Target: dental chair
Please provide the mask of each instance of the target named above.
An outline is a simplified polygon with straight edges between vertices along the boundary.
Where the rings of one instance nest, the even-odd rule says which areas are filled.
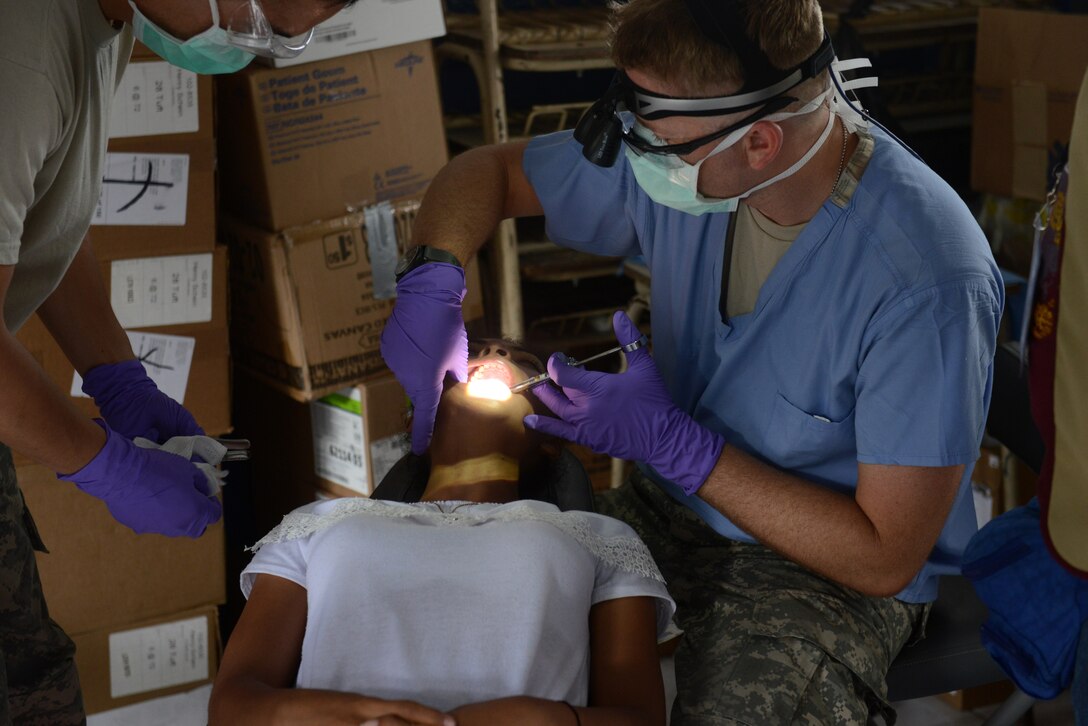
[[[926,628],[926,637],[917,643],[905,646],[890,667],[887,680],[890,701],[902,701],[994,683],[1008,678],[982,644],[979,630],[989,614],[986,606],[976,595],[972,584],[964,576],[943,576]],[[986,424],[987,432],[1037,472],[1041,465],[1045,449],[1031,415],[1026,372],[1021,365],[1018,347],[1014,344],[999,345],[995,359],[992,401]],[[984,723],[988,726],[1012,726],[1032,707],[1034,699],[1017,688]]]
[[[592,485],[580,461],[569,450],[563,449],[557,457],[538,467],[531,477],[527,476],[519,483],[519,497],[552,503],[564,511],[571,510],[594,511]],[[409,502],[419,501],[425,490],[430,470],[428,458],[408,453],[396,463],[371,494],[371,498],[390,501]]]

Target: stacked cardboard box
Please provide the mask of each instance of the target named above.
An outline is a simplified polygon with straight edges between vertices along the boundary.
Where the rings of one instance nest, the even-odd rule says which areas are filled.
[[[224,434],[231,429],[227,251],[216,246],[213,82],[137,52],[123,77],[114,104],[102,191],[90,234],[112,305],[136,352],[159,387],[186,406],[210,435]],[[103,503],[56,479],[54,473],[17,456],[17,477],[50,552],[37,558],[50,613],[77,641],[77,660],[89,714],[188,688],[213,678],[218,658],[219,637],[216,605],[225,601],[224,525],[217,524],[198,540],[136,534],[113,519]],[[19,331],[19,339],[61,390],[70,392],[77,406],[90,417],[98,414],[93,402],[80,393],[81,379],[36,317]]]
[[[409,12],[418,23],[396,23],[397,32],[418,35],[377,34],[401,44],[372,43],[356,33],[371,30],[363,4],[330,20],[317,37],[329,37],[285,67],[255,66],[219,81],[219,149],[225,211],[219,234],[231,251],[232,338],[238,384],[235,413],[242,431],[254,442],[254,481],[263,489],[254,505],[259,523],[273,523],[291,508],[310,500],[320,483],[341,493],[368,494],[383,465],[372,463],[370,445],[393,435],[386,419],[403,430],[405,400],[380,355],[380,335],[395,302],[395,262],[410,243],[413,218],[426,188],[448,159],[430,36],[442,33],[440,4],[433,0],[410,0],[386,11]],[[466,270],[469,293],[464,307],[467,322],[484,317],[478,272],[474,261]]]
[[[1049,188],[1048,178],[1068,149],[1077,94],[1088,63],[1088,45],[1082,41],[1088,31],[1088,17],[1062,13],[1003,8],[982,8],[979,13],[972,128],[972,186],[975,190],[1005,196],[1043,201]]]
[[[310,402],[303,402],[251,375],[244,369],[239,369],[235,378],[238,426],[253,442],[251,470],[256,496],[252,504],[254,525],[261,533],[278,524],[284,514],[315,499],[315,490],[319,496],[368,496],[389,470],[410,449],[406,429],[408,403],[404,391],[388,371],[373,375],[351,386]]]

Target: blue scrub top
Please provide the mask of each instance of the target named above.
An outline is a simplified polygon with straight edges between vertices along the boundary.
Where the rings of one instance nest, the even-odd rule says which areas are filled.
[[[548,235],[555,243],[604,256],[644,256],[650,269],[654,358],[677,405],[735,446],[771,464],[839,492],[851,493],[857,486],[857,463],[921,466],[966,465],[957,498],[928,562],[898,597],[912,603],[935,599],[938,574],[958,573],[963,550],[977,528],[970,486],[971,467],[978,457],[992,381],[992,366],[1004,294],[987,241],[965,205],[942,179],[880,131],[873,131],[876,148],[846,208],[827,201],[790,247],[761,288],[753,312],[722,322],[719,305],[728,214],[689,215],[653,203],[637,184],[624,155],[609,169],[588,163],[568,131],[533,139],[524,154],[523,167],[545,211]],[[715,509],[641,465],[656,482],[726,538],[756,541]]]

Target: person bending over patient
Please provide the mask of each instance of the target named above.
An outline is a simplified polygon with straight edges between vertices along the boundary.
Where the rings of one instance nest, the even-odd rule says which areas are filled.
[[[656,635],[665,632],[674,607],[647,549],[627,525],[608,517],[518,497],[519,483],[548,456],[548,444],[521,423],[532,410],[531,393],[499,401],[469,395],[481,380],[498,378],[511,385],[542,369],[539,362],[505,345],[491,343],[470,363],[468,383],[446,385],[430,450],[430,471],[422,500],[406,503],[357,498],[317,502],[296,510],[258,544],[258,552],[241,577],[248,602],[228,644],[210,702],[210,724],[455,724],[591,726],[595,724],[665,724],[665,709]]]

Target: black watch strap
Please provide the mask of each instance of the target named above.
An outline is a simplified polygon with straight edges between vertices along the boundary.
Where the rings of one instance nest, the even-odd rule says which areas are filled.
[[[464,267],[459,259],[453,254],[445,250],[424,245],[417,245],[407,250],[397,266],[395,278],[398,281],[414,269],[431,262],[440,262],[454,265],[458,267]]]

